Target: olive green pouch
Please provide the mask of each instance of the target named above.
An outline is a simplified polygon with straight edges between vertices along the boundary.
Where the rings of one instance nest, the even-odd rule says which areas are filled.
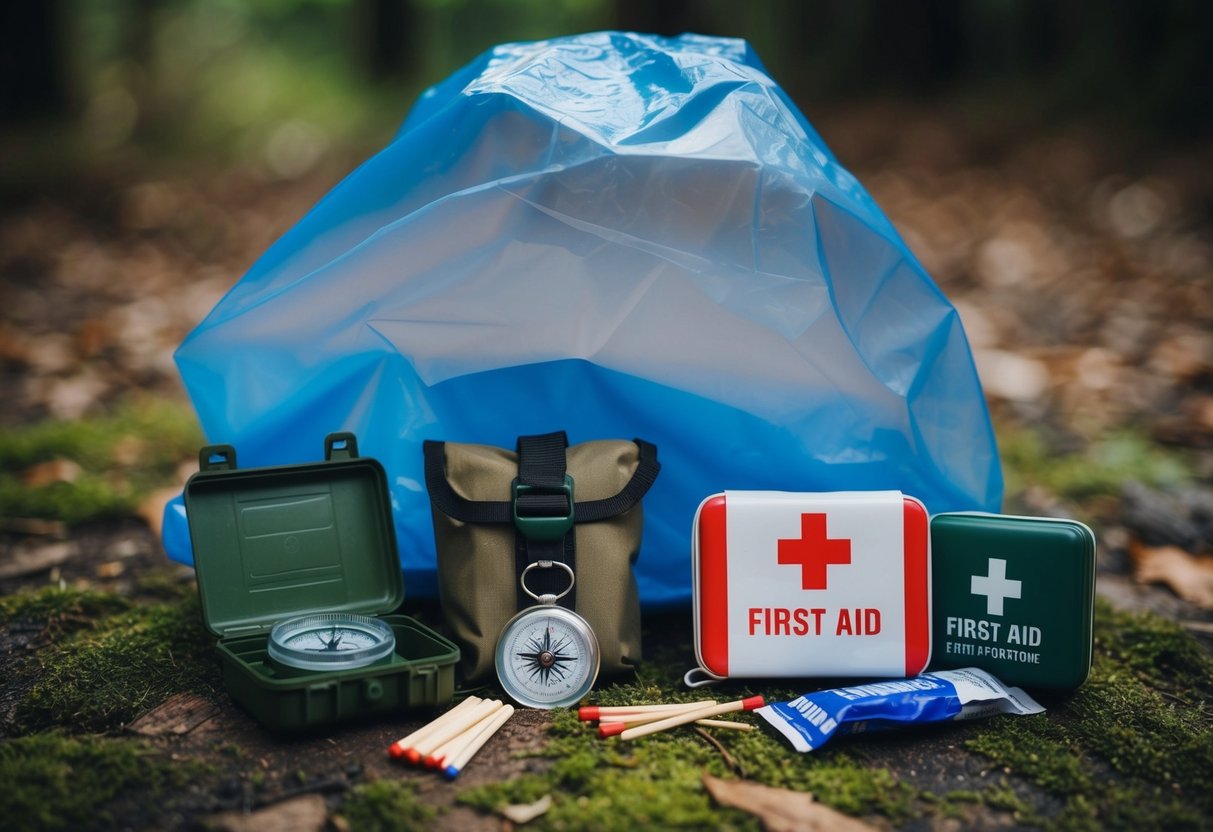
[[[536,603],[521,590],[522,569],[541,560],[562,562],[573,568],[576,577],[571,591],[557,602],[587,619],[599,642],[604,676],[633,668],[641,659],[639,599],[632,566],[639,552],[643,522],[641,500],[660,471],[654,446],[640,439],[593,441],[569,447],[564,432],[519,438],[516,452],[485,445],[427,441],[424,445],[426,482],[432,504],[440,598],[446,623],[462,652],[461,669],[466,680],[475,680],[493,671],[495,646],[502,629],[517,612]],[[527,578],[527,586],[537,594],[560,594],[569,585],[561,570],[543,568]]]

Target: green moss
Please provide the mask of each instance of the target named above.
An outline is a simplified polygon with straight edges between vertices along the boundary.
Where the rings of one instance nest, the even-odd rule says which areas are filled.
[[[340,810],[341,815],[349,822],[350,828],[364,832],[392,832],[418,829],[437,814],[434,809],[419,801],[416,796],[416,785],[411,782],[381,780],[356,787],[345,797]]]
[[[1064,800],[1063,809],[1051,824],[1059,828],[1078,829],[1107,827],[1166,828],[1205,828],[1213,814],[1213,726],[1207,703],[1213,698],[1213,661],[1185,632],[1155,616],[1118,613],[1102,602],[1096,606],[1096,655],[1091,679],[1065,703],[1045,714],[1027,718],[1005,718],[986,724],[965,745]]]
[[[98,517],[128,514],[150,490],[171,482],[181,461],[196,454],[202,438],[195,419],[186,404],[159,399],[139,398],[127,403],[110,416],[82,421],[45,423],[0,433],[0,516],[50,518],[75,523]],[[57,482],[32,489],[22,482],[22,472],[39,463],[61,458],[72,460],[83,470],[72,482]]]
[[[591,829],[682,828],[759,829],[758,821],[748,814],[716,805],[701,784],[704,771],[719,777],[734,777],[719,751],[689,730],[658,734],[628,743],[598,740],[595,731],[569,711],[554,712],[550,742],[542,753],[553,760],[548,771],[464,792],[459,800],[487,811],[503,805],[530,803],[549,793],[553,799],[552,809],[534,823],[538,829],[587,828]],[[716,737],[751,779],[768,785],[813,793],[820,801],[849,814],[880,814],[897,823],[917,816],[917,791],[882,768],[867,768],[844,753],[827,751],[817,755],[799,755],[781,740],[761,731],[734,734],[716,731]],[[618,686],[603,692],[615,697]],[[685,692],[664,699],[680,698]]]
[[[196,596],[198,590],[191,572],[183,577],[178,567],[172,566],[151,569],[139,575],[136,581],[136,588],[139,595],[164,600],[185,600]]]
[[[0,814],[8,830],[51,830],[87,826],[91,828],[116,824],[105,807],[121,795],[137,795],[144,801],[168,788],[183,786],[199,773],[197,767],[187,762],[170,762],[161,758],[154,749],[139,741],[91,736],[68,737],[52,732],[0,742]]]
[[[71,726],[86,730],[102,730],[124,723],[173,694],[182,691],[208,692],[218,687],[217,664],[211,644],[212,639],[202,628],[196,596],[182,602],[141,606],[99,620],[95,628],[79,631],[40,650],[36,658],[38,669],[35,682],[18,705],[14,721],[18,730],[25,732],[55,725]]]
[[[1142,435],[1130,432],[1121,432],[1086,444],[1080,453],[1058,454],[1038,433],[1021,427],[1000,426],[999,442],[1008,495],[1020,494],[1028,483],[1041,485],[1060,495],[1074,499],[1118,495],[1126,481],[1135,480],[1158,486],[1174,485],[1191,478],[1190,466],[1179,453],[1162,448]]]
[[[129,609],[130,603],[123,597],[112,593],[66,587],[49,586],[34,590],[26,590],[6,596],[0,597],[0,625],[18,620],[44,622],[50,627],[60,627],[71,624],[80,625],[92,624],[98,618]]]
[[[924,795],[937,817],[961,820],[965,826],[989,826],[1010,825],[1005,821],[992,818],[990,812],[1008,812],[1013,822],[1019,826],[1042,827],[1048,823],[1030,806],[1004,780],[998,784],[989,786],[982,791],[966,790],[951,791],[940,797]]]

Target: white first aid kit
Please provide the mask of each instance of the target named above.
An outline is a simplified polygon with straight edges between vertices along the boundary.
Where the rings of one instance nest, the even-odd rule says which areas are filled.
[[[916,675],[928,665],[931,653],[931,582],[928,514],[920,501],[896,491],[805,493],[753,491],[729,491],[706,498],[696,512],[692,533],[693,613],[696,656],[702,672],[711,678],[804,677],[903,677]],[[695,684],[692,670],[686,683]]]

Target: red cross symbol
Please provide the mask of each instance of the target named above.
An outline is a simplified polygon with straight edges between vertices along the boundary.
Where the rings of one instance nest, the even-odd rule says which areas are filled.
[[[827,565],[843,565],[851,563],[851,541],[847,539],[831,539],[827,537],[825,513],[806,513],[801,515],[801,537],[797,539],[778,539],[778,563],[782,565],[800,565],[802,569],[802,589],[827,589]]]

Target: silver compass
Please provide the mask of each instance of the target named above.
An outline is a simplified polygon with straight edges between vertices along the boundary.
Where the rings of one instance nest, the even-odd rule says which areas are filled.
[[[582,699],[593,687],[600,668],[600,651],[596,636],[586,620],[574,612],[556,605],[556,601],[572,589],[574,580],[573,570],[564,563],[542,560],[526,566],[521,577],[522,590],[540,603],[518,613],[504,627],[497,644],[495,659],[497,674],[504,691],[519,704],[533,708],[546,709],[570,705]],[[526,585],[527,574],[537,569],[560,568],[568,574],[569,586],[559,595],[536,595]]]
[[[345,613],[322,613],[294,617],[275,624],[270,633],[267,651],[272,661],[290,668],[317,671],[345,670],[363,667],[391,655],[395,647],[395,636],[390,626],[383,621],[367,616]]]

